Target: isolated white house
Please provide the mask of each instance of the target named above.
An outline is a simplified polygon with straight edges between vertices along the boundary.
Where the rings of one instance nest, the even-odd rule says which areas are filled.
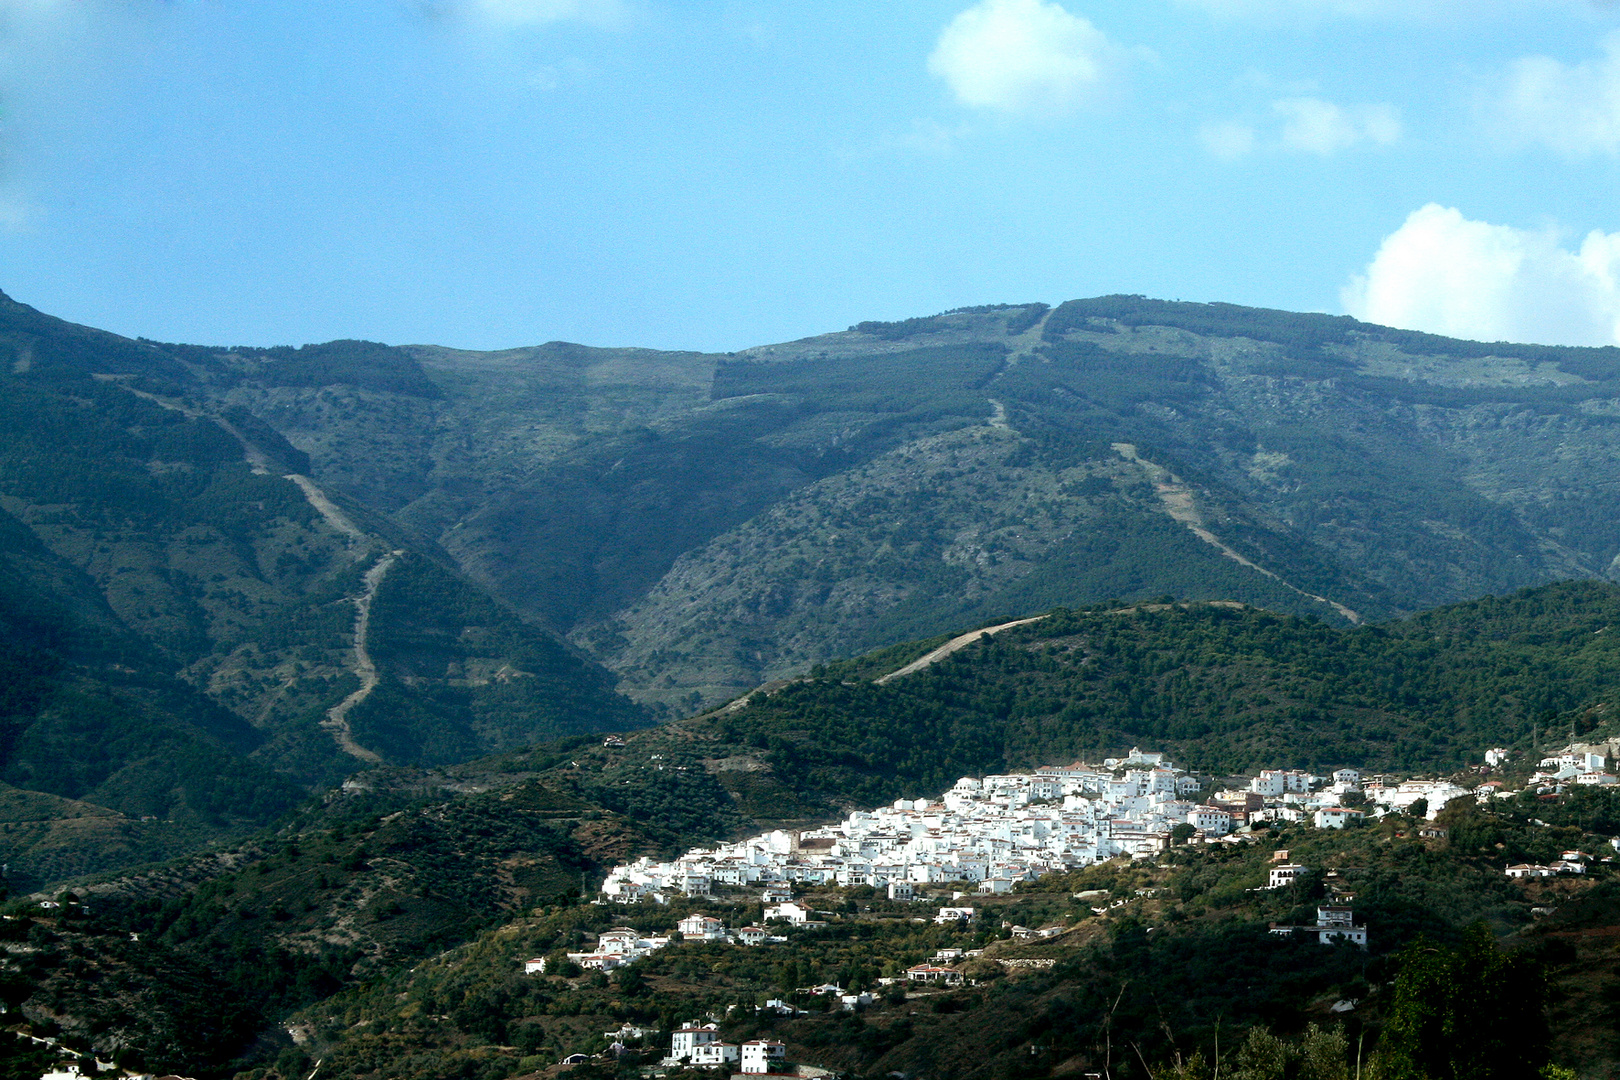
[[[934,983],[946,985],[957,985],[963,981],[963,974],[956,969],[927,964],[919,964],[907,969],[905,973],[907,979],[915,982]]]
[[[776,919],[781,919],[795,925],[803,925],[810,921],[810,917],[814,912],[792,901],[766,908],[763,915],[767,920]]]
[[[1318,941],[1324,945],[1344,941],[1365,948],[1368,944],[1367,927],[1354,925],[1353,914],[1351,908],[1339,906],[1318,907],[1317,920]]]
[[[1507,877],[1520,879],[1554,877],[1557,872],[1554,867],[1530,864],[1515,864],[1507,867],[1504,872]]]
[[[1286,864],[1271,867],[1268,888],[1275,889],[1285,887],[1291,884],[1307,871],[1307,867],[1297,864]]]

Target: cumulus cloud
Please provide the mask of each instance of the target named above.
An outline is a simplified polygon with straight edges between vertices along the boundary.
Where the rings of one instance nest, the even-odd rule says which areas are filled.
[[[1620,154],[1620,32],[1603,41],[1603,57],[1570,66],[1548,56],[1523,57],[1512,64],[1502,85],[1487,103],[1498,124],[1512,140],[1523,143],[1541,143],[1570,156]]]
[[[1280,141],[1291,149],[1327,156],[1365,142],[1377,145],[1388,145],[1398,140],[1402,131],[1399,111],[1389,104],[1375,104],[1344,107],[1318,98],[1292,98],[1273,102],[1273,110],[1283,121]]]
[[[1095,98],[1122,62],[1123,51],[1090,21],[1046,0],[985,0],[959,13],[944,29],[928,62],[929,71],[945,80],[959,101],[969,106],[1008,112],[1063,112]]]
[[[1576,251],[1564,247],[1555,231],[1526,230],[1467,219],[1456,209],[1430,204],[1412,213],[1401,227],[1385,239],[1365,273],[1354,278],[1340,295],[1346,312],[1365,321],[1461,338],[1573,345],[1620,345],[1620,233],[1591,232]]]

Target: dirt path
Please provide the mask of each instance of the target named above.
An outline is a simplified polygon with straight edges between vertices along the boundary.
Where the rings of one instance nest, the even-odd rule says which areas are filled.
[[[992,384],[999,379],[1011,368],[1034,355],[1037,347],[1041,344],[1044,329],[1052,312],[1049,308],[1027,331],[1007,340],[1009,351],[1000,368],[990,380]],[[987,422],[989,428],[1012,431],[1005,406],[1000,400],[988,399],[994,410]]]
[[[1360,624],[1363,620],[1358,613],[1339,603],[1296,587],[1268,569],[1257,564],[1226,545],[1207,528],[1197,508],[1192,489],[1167,469],[1139,456],[1135,444],[1115,443],[1111,446],[1122,457],[1142,467],[1150,476],[1165,513],[1202,540],[1214,547],[1226,557],[1267,577],[1300,596],[1329,606],[1353,624]]]
[[[404,551],[394,550],[382,556],[364,575],[364,591],[354,599],[356,610],[353,648],[355,656],[353,670],[360,680],[360,687],[331,709],[320,726],[331,733],[340,750],[360,760],[380,764],[382,757],[355,742],[347,718],[350,711],[368,697],[380,680],[368,649],[369,623],[373,598],[388,570]],[[115,383],[128,392],[192,419],[211,421],[233,436],[241,445],[245,459],[255,474],[268,475],[271,471],[269,457],[229,421],[128,385],[126,375],[99,374],[92,376],[101,381]],[[307,501],[332,528],[348,537],[352,544],[369,545],[373,540],[335,505],[313,479],[301,474],[285,474],[284,478],[298,486]],[[278,697],[292,684],[290,679],[278,692]],[[274,701],[265,705],[266,714]]]
[[[115,383],[129,393],[194,420],[205,420],[213,422],[237,440],[252,471],[259,476],[271,473],[269,457],[237,428],[221,417],[189,408],[183,404],[128,385],[126,376],[110,374],[94,374],[98,381]],[[335,529],[358,543],[367,543],[372,539],[337,507],[312,479],[302,474],[285,474],[284,478],[296,483],[312,507]]]
[[[372,604],[376,592],[387,573],[398,557],[404,554],[403,550],[394,550],[384,555],[364,575],[365,588],[362,594],[354,599],[356,614],[353,649],[355,658],[353,670],[361,682],[360,687],[331,709],[320,726],[331,733],[339,748],[351,756],[367,762],[381,763],[380,755],[355,743],[347,717],[351,710],[367,698],[379,682],[376,666],[368,650],[369,623]]]
[[[254,474],[267,475],[270,471],[269,458],[238,429],[223,418],[186,407],[182,404],[130,386],[126,381],[130,376],[98,373],[91,376],[98,381],[114,383],[133,395],[149,401],[171,411],[177,411],[189,419],[211,421],[224,430],[239,442],[243,450],[244,457]]]
[[[876,679],[875,683],[880,685],[920,670],[979,640],[981,636],[996,634],[1011,628],[1039,621],[1045,619],[1044,615],[1014,621],[990,627],[983,628],[960,635],[901,668]]]
[[[1021,334],[1009,340],[1008,345],[1010,349],[1005,366],[1010,367],[1034,355],[1035,349],[1042,343],[1044,330],[1054,310],[1049,308],[1034,324]]]
[[[293,482],[301,489],[310,505],[315,508],[332,527],[348,536],[352,541],[364,544],[372,539],[340,510],[310,478],[301,474],[286,474],[284,478]]]

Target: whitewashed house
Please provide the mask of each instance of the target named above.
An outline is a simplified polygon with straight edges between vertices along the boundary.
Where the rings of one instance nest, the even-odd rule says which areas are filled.
[[[738,1063],[740,1056],[740,1046],[733,1044],[717,1041],[697,1046],[690,1055],[690,1064],[696,1067],[720,1067]]]
[[[909,981],[945,985],[960,985],[964,979],[962,973],[956,969],[928,964],[919,964],[907,969],[905,975]]]
[[[1554,867],[1531,864],[1515,864],[1507,867],[1504,872],[1507,877],[1517,879],[1546,878],[1555,876],[1557,871]]]
[[[1318,907],[1316,928],[1319,942],[1325,945],[1343,941],[1365,948],[1368,946],[1367,927],[1355,925],[1351,908],[1340,906]]]
[[[794,925],[804,925],[811,921],[812,911],[792,901],[765,908],[764,914],[765,920],[779,919],[784,920]]]
[[[745,1074],[769,1074],[779,1071],[785,1063],[786,1049],[785,1044],[770,1040],[754,1040],[741,1044],[740,1071]]]
[[[707,1057],[712,1056],[706,1048],[722,1046],[723,1042],[716,1024],[699,1024],[691,1022],[672,1033],[671,1053],[666,1060],[667,1064],[697,1063],[700,1055]],[[719,1056],[722,1060],[714,1063],[723,1063],[724,1055],[722,1051]]]
[[[1325,828],[1342,829],[1351,824],[1360,822],[1364,816],[1362,811],[1341,807],[1325,807],[1315,811],[1312,817],[1313,827],[1320,829]]]
[[[1189,813],[1187,821],[1196,829],[1209,835],[1222,836],[1230,832],[1232,827],[1232,816],[1228,811],[1208,806],[1196,806]]]
[[[723,920],[698,913],[679,920],[677,927],[686,940],[709,941],[720,940],[726,936]]]
[[[1272,867],[1270,871],[1268,888],[1275,889],[1286,887],[1294,883],[1309,868],[1298,864],[1285,864]]]

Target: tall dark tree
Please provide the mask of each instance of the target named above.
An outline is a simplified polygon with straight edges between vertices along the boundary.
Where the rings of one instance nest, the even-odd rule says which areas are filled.
[[[1403,950],[1393,1006],[1372,1063],[1375,1080],[1533,1080],[1546,1062],[1549,1038],[1544,1010],[1545,986],[1542,968],[1530,958],[1501,949],[1484,923],[1471,926],[1454,949],[1421,938]]]

